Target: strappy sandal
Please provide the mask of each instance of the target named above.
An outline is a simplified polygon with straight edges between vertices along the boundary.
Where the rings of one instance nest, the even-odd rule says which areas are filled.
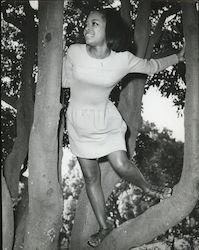
[[[145,193],[150,196],[160,199],[166,199],[170,197],[171,197],[173,190],[172,188],[164,187],[163,188],[159,187],[152,186],[152,187],[146,190]]]
[[[88,245],[94,248],[98,246],[108,234],[112,231],[113,227],[112,225],[109,225],[108,228],[105,229],[101,228],[100,229],[98,232],[90,236],[90,238],[87,243],[88,243]]]

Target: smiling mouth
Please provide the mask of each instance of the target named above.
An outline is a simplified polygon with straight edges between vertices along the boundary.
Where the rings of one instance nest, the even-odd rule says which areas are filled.
[[[95,36],[92,34],[87,33],[86,35],[85,33],[85,38],[91,38]]]

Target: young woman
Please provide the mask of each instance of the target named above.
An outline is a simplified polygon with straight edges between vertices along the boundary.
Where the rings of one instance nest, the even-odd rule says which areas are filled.
[[[112,229],[106,219],[105,210],[105,202],[102,190],[100,176],[100,169],[98,163],[100,157],[106,156],[112,167],[119,176],[142,188],[145,193],[158,197],[167,197],[170,193],[171,189],[160,189],[149,184],[138,169],[127,157],[126,150],[125,135],[127,127],[119,112],[114,105],[109,99],[109,95],[111,91],[122,78],[129,73],[137,72],[135,73],[154,74],[166,68],[171,65],[176,64],[183,59],[183,52],[156,60],[153,59],[149,60],[138,58],[130,52],[124,49],[128,47],[128,34],[125,33],[126,28],[119,14],[115,11],[110,9],[93,11],[88,16],[84,32],[85,44],[74,44],[69,47],[67,54],[64,58],[63,65],[62,87],[70,87],[71,91],[70,103],[67,112],[67,128],[72,152],[76,155],[81,167],[85,181],[87,194],[92,207],[100,227],[99,231],[90,237],[87,244],[96,247]]]

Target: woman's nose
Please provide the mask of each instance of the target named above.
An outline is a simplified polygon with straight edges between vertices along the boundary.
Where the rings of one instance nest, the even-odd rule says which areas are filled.
[[[90,30],[90,26],[88,24],[85,26],[85,30],[88,31]]]

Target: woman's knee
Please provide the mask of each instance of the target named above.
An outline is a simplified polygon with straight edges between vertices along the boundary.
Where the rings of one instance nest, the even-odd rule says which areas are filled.
[[[86,184],[90,185],[95,183],[99,181],[100,179],[100,171],[99,167],[97,163],[97,161],[92,161],[92,162],[88,160],[87,162],[79,160],[80,165],[82,170],[83,176]]]
[[[115,171],[120,172],[126,172],[132,167],[130,162],[125,153],[119,153],[121,154],[116,154],[111,156],[110,158],[109,156],[109,160],[112,166],[115,170]]]
[[[85,182],[87,185],[91,185],[96,183],[100,181],[100,178],[98,173],[96,171],[96,173],[92,171],[90,173],[89,171],[83,174]]]

